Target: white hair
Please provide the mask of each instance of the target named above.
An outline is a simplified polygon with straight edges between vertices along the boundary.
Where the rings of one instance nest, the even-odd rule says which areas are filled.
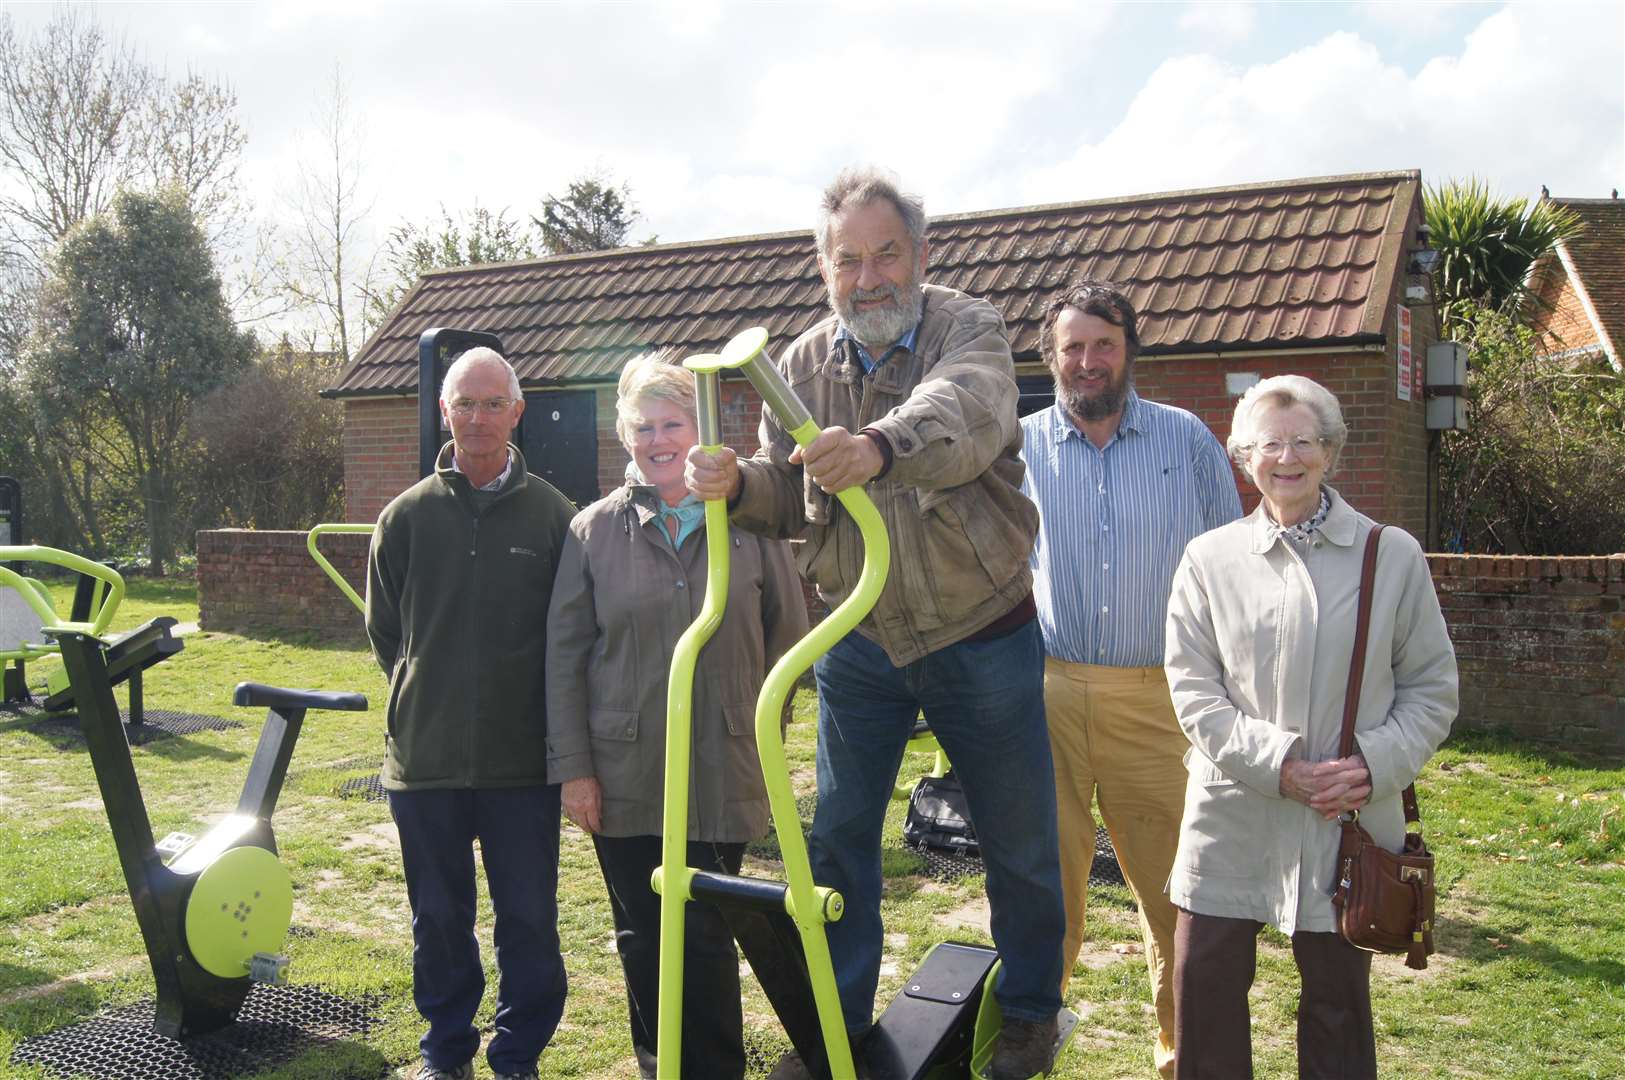
[[[1335,473],[1340,454],[1346,442],[1348,432],[1337,397],[1317,382],[1301,375],[1289,374],[1263,379],[1244,392],[1237,404],[1226,445],[1230,457],[1250,481],[1254,479],[1251,462],[1251,451],[1258,435],[1257,418],[1267,407],[1286,408],[1302,404],[1315,415],[1317,432],[1325,447],[1327,478]]]
[[[449,389],[468,371],[477,366],[500,366],[507,375],[509,396],[516,401],[522,399],[520,382],[511,364],[500,354],[489,347],[477,346],[462,353],[449,367],[441,383],[439,399],[443,402],[449,401]]]

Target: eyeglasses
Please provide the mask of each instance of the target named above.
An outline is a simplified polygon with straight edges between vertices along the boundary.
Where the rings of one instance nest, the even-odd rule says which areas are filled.
[[[903,256],[900,252],[894,249],[866,256],[849,253],[840,253],[834,256],[831,263],[835,272],[840,275],[851,275],[860,272],[865,263],[872,265],[878,271],[888,271],[898,263]]]
[[[1268,436],[1250,446],[1250,450],[1266,457],[1280,457],[1289,445],[1297,458],[1302,459],[1312,458],[1319,455],[1325,440],[1319,437],[1298,436],[1288,440],[1275,436]]]
[[[504,397],[480,400],[461,398],[448,403],[449,410],[458,417],[466,418],[479,411],[489,415],[496,415],[504,412],[515,403],[515,399]]]

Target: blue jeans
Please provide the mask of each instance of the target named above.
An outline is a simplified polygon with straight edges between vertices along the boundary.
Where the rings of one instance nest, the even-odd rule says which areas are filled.
[[[1042,699],[1043,654],[1040,630],[1036,619],[1000,638],[950,645],[897,669],[880,647],[853,631],[815,664],[820,706],[816,772],[819,798],[808,844],[815,881],[836,888],[845,899],[845,915],[826,927],[847,1029],[856,1033],[870,1026],[882,952],[880,847],[883,823],[907,739],[921,709],[962,782],[985,862],[992,934],[1004,965],[994,994],[1006,1016],[1041,1022],[1059,1010],[1065,921],[1061,890],[1053,768]]]
[[[424,1060],[450,1070],[472,1060],[481,1040],[473,1021],[486,985],[475,932],[476,901],[473,844],[477,837],[493,906],[493,940],[500,977],[493,1034],[486,1056],[493,1073],[532,1071],[562,1017],[567,981],[556,927],[560,808],[559,787],[538,785],[506,788],[389,791],[388,802],[399,832],[412,919],[414,1002],[429,1026],[419,1043]]]

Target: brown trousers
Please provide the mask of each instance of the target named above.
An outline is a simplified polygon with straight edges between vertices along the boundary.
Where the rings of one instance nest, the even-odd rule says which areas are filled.
[[[1176,935],[1174,983],[1178,1080],[1236,1080],[1253,1077],[1248,993],[1255,976],[1257,936],[1264,926],[1260,922],[1195,914],[1179,909]],[[1377,1073],[1369,987],[1371,954],[1350,946],[1334,933],[1297,932],[1290,939],[1302,986],[1297,1016],[1298,1074],[1300,1080],[1375,1080]]]

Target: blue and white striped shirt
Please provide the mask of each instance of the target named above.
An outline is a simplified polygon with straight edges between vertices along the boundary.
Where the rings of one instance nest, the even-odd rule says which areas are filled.
[[[1189,539],[1241,516],[1241,506],[1231,465],[1216,437],[1196,416],[1182,409],[1145,400],[1130,391],[1117,432],[1102,450],[1083,436],[1058,404],[1023,418],[1025,474],[1022,491],[1038,505],[1042,519],[1032,558],[1035,575],[1034,595],[1047,654],[1066,661],[1121,667],[1159,666],[1163,663],[1164,625],[1173,576]]]

